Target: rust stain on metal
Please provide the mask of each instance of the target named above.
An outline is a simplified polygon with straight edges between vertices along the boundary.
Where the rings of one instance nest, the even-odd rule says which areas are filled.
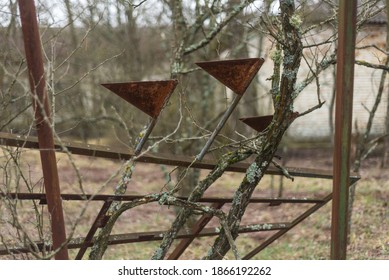
[[[240,120],[255,130],[259,132],[263,131],[264,130],[269,126],[272,121],[273,117],[273,115],[266,115],[268,116],[249,117],[243,117],[238,120]]]
[[[256,74],[263,64],[265,60],[262,58],[250,58],[246,59],[224,60],[217,61],[199,62],[195,63],[202,68],[211,75],[223,84],[239,95],[243,95]]]
[[[122,98],[147,114],[153,118],[157,118],[165,104],[174,90],[178,83],[178,80],[165,80],[163,81],[142,81],[119,83],[107,83],[102,85]]]

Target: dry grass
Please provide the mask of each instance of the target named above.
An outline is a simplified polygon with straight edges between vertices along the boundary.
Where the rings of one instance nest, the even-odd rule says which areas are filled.
[[[389,259],[389,209],[388,205],[389,193],[389,184],[384,176],[378,175],[385,172],[369,166],[364,172],[365,178],[358,183],[348,255],[349,259]],[[330,219],[331,205],[328,204],[267,248],[255,256],[256,259],[328,259],[330,250]],[[140,207],[124,213],[114,229],[114,233],[142,232],[142,231],[167,229],[174,218],[175,212],[173,208],[168,208],[155,203]],[[120,163],[109,160],[75,156],[74,160],[82,177],[82,188],[88,193],[112,193],[117,178],[109,178],[120,169]],[[308,206],[286,205],[272,207],[257,204],[249,206],[242,224],[246,224],[290,221]],[[165,175],[160,166],[154,165],[138,164],[135,175],[128,191],[129,194],[143,194],[161,191],[166,183]],[[85,236],[99,209],[101,202],[65,202],[64,209],[69,233],[71,224],[77,220],[86,206],[86,210],[80,219],[73,237]],[[320,197],[331,190],[332,182],[327,180],[297,178],[294,182],[284,179],[284,197]],[[148,259],[159,242],[143,242],[131,244],[111,246],[105,255],[105,259]],[[62,193],[80,193],[80,186],[75,172],[66,155],[58,155]],[[27,150],[21,157],[21,168],[35,186],[34,191],[39,191],[42,187],[41,173],[38,154]],[[208,196],[231,197],[243,174],[228,173],[206,192]],[[185,259],[198,259],[205,255],[214,238],[209,237],[196,239],[181,258]],[[252,250],[268,235],[263,233],[243,234],[238,238],[237,243],[242,255]],[[257,188],[254,197],[272,197],[277,192],[278,178],[274,178],[275,189],[270,188],[272,177],[267,175]],[[21,219],[29,220],[32,226],[34,216],[31,212],[31,205],[24,202],[21,212]],[[305,166],[307,160],[291,162],[287,165]],[[72,257],[76,256],[77,250],[69,250]],[[0,208],[4,217],[6,210],[3,204]],[[212,221],[211,226],[218,226],[217,221]],[[22,183],[20,191],[27,191]],[[3,167],[6,159],[1,157]],[[12,240],[9,234],[5,239]],[[228,210],[229,204],[222,209]],[[2,234],[8,235],[3,229]],[[36,238],[36,233],[30,234]],[[11,257],[5,255],[2,259]],[[28,229],[34,231],[33,226]],[[231,254],[226,258],[232,258]]]

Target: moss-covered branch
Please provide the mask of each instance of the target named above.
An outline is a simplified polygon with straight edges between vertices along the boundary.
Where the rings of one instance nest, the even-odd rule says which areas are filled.
[[[199,200],[207,189],[219,178],[220,178],[228,167],[233,164],[241,161],[247,158],[255,152],[250,149],[245,149],[243,150],[238,150],[230,154],[225,155],[220,159],[215,167],[208,175],[204,180],[200,181],[191,193],[188,199],[191,202],[195,202]],[[188,219],[192,214],[193,209],[183,208],[179,213],[176,218],[171,227],[164,236],[163,240],[153,255],[151,259],[163,259],[181,228],[183,227]]]
[[[273,121],[266,133],[262,136],[259,154],[247,170],[246,174],[234,195],[234,199],[227,218],[228,227],[231,231],[234,240],[238,235],[239,226],[253,192],[273,158],[284,133],[296,116],[293,110],[293,94],[302,55],[302,45],[300,36],[299,27],[291,21],[295,11],[294,1],[286,0],[280,0],[281,19],[283,34],[283,39],[284,53],[282,61],[282,72],[280,84],[280,90],[274,103],[275,111]],[[221,232],[206,256],[205,259],[222,259],[230,249],[229,241],[225,233]]]

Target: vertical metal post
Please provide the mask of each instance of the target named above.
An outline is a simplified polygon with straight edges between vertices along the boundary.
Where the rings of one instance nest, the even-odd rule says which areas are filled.
[[[340,0],[338,17],[339,27],[337,58],[336,91],[335,128],[333,167],[334,176],[333,187],[332,220],[331,243],[331,259],[346,259],[347,244],[348,212],[349,177],[350,171],[350,151],[352,120],[353,96],[354,69],[355,55],[356,25],[357,1]]]
[[[66,236],[64,218],[60,193],[59,181],[56,158],[54,150],[54,141],[51,123],[51,118],[49,102],[46,89],[41,44],[36,14],[35,4],[33,0],[18,0],[20,12],[26,57],[28,67],[29,79],[33,102],[40,152],[48,210],[50,214],[53,245],[54,250],[61,247],[66,241]],[[63,246],[55,255],[55,259],[69,259],[68,255],[67,246]]]

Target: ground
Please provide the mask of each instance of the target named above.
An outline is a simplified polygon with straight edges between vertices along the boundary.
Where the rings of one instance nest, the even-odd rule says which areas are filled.
[[[361,171],[362,178],[357,185],[348,252],[348,259],[389,259],[389,209],[388,205],[389,193],[388,172],[378,168],[379,157],[373,157],[366,160]],[[267,248],[255,256],[254,259],[328,259],[330,250],[331,220],[331,204],[329,203]],[[112,193],[116,180],[116,176],[107,184],[111,176],[120,170],[120,162],[74,155],[73,160],[79,168],[80,180],[66,155],[58,153],[61,187],[63,193],[80,193],[79,181],[83,182],[82,186],[86,193]],[[125,233],[167,229],[174,218],[175,209],[155,203],[136,208],[123,214],[112,233]],[[308,207],[303,205],[288,205],[272,206],[255,204],[250,205],[241,225],[290,221]],[[172,167],[165,169],[158,165],[150,164],[138,164],[127,194],[145,194],[159,191],[165,187],[167,173]],[[283,178],[283,198],[320,198],[331,190],[332,180],[297,178],[293,181]],[[304,150],[298,149],[282,154],[286,166],[331,169],[332,164],[331,153],[323,150]],[[104,259],[149,259],[158,242],[142,242],[130,244],[110,246]],[[217,197],[231,197],[243,174],[227,173],[213,186],[207,191],[206,196]],[[41,187],[38,153],[29,151],[23,153],[21,162],[23,169],[35,185],[36,191]],[[84,237],[102,204],[101,202],[92,202],[87,205],[85,212],[79,221],[79,225],[74,233],[74,237]],[[249,233],[239,235],[237,242],[240,252],[243,256],[259,245],[269,233]],[[185,252],[181,259],[198,259],[205,255],[208,248],[213,242],[213,236],[196,239]],[[254,195],[256,197],[276,197],[281,177],[264,176]],[[71,224],[76,221],[85,205],[84,202],[64,202],[64,209],[69,233]],[[209,226],[219,226],[217,220],[212,220]],[[77,250],[69,250],[72,257],[77,254]],[[30,220],[33,215],[23,213]],[[229,204],[222,209],[228,210]],[[2,255],[1,259],[10,258]],[[205,170],[201,176],[207,175]],[[233,257],[230,253],[227,258]],[[23,205],[28,208],[27,203]]]

